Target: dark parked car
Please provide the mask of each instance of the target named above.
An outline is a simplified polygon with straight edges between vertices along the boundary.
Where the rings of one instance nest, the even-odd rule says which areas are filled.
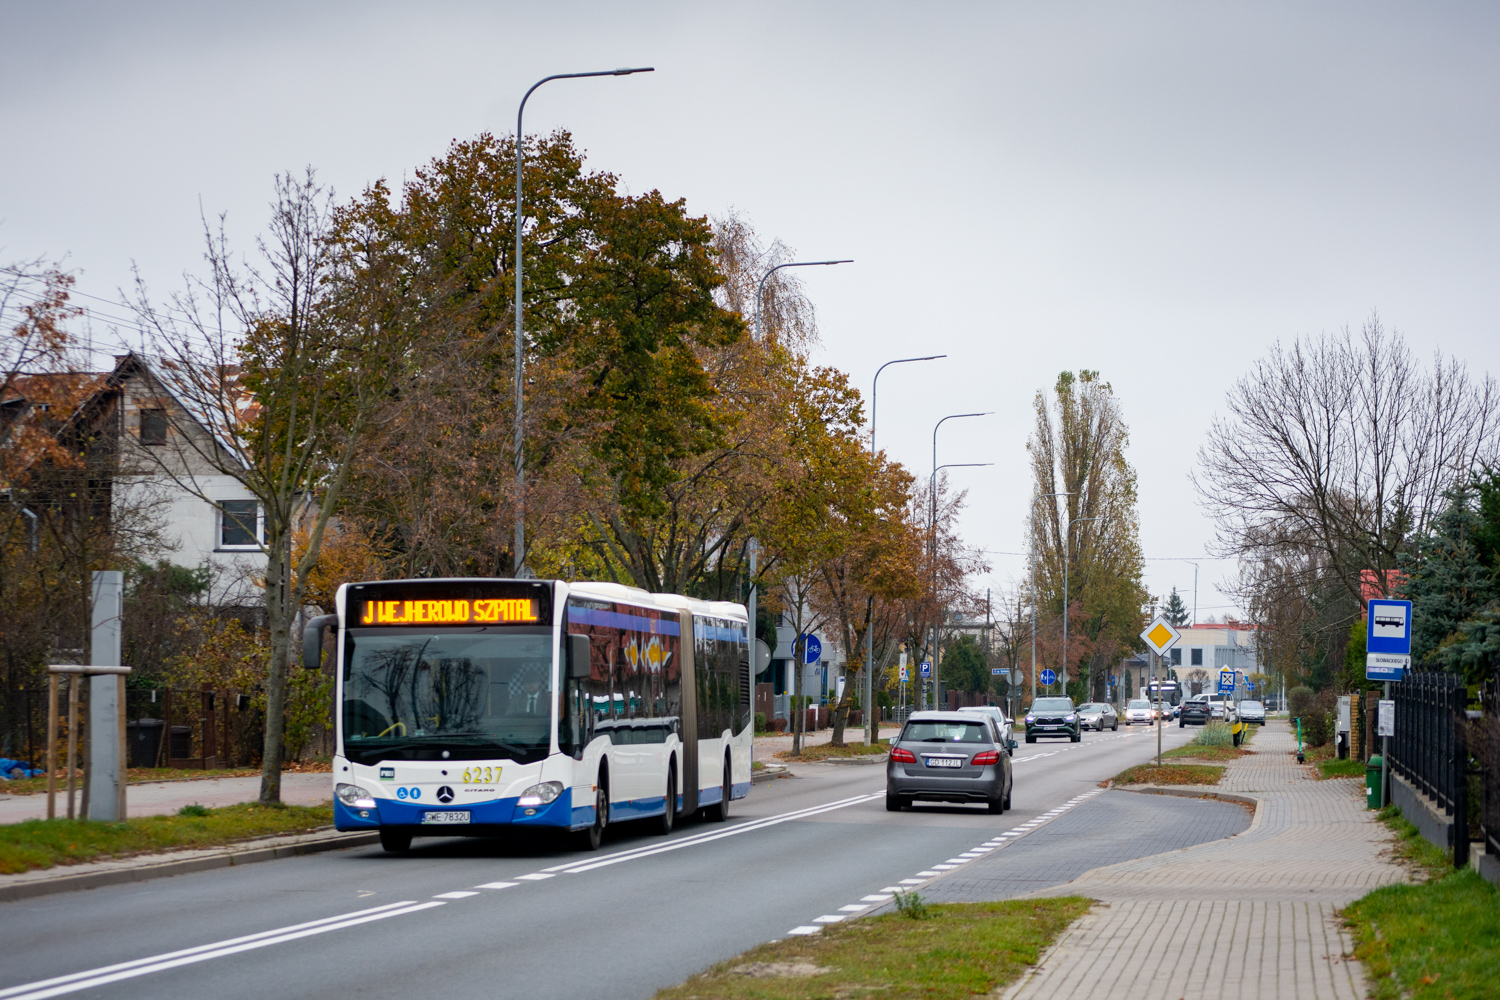
[[[1194,698],[1183,703],[1179,717],[1179,727],[1182,728],[1189,724],[1198,725],[1205,725],[1211,720],[1211,712],[1207,701]]]
[[[1081,723],[1071,698],[1062,697],[1037,698],[1025,716],[1025,738],[1027,743],[1034,743],[1041,736],[1065,736],[1076,742],[1081,741]]]
[[[1102,731],[1106,729],[1117,730],[1119,723],[1119,717],[1113,706],[1107,703],[1087,703],[1078,707],[1077,711],[1081,727]]]
[[[934,711],[913,713],[892,745],[887,764],[886,808],[893,812],[910,806],[914,801],[985,802],[992,813],[1002,813],[1010,807],[1013,780],[1012,759],[1005,741],[989,718],[970,713]]]

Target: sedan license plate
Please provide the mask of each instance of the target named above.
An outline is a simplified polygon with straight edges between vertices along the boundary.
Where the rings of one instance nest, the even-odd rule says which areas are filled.
[[[445,825],[470,823],[471,813],[467,811],[431,811],[424,813],[421,821],[423,825],[438,824]]]
[[[963,766],[964,762],[961,758],[936,757],[928,757],[926,766],[933,767],[959,768]]]

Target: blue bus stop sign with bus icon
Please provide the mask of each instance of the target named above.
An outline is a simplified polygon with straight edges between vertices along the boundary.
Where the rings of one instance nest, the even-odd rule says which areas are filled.
[[[1044,685],[1050,686],[1056,683],[1057,677],[1055,671],[1049,668],[1043,670],[1039,673],[1038,680]]]
[[[1412,603],[1408,601],[1380,599],[1371,599],[1367,605],[1367,644],[1366,675],[1368,681],[1401,681],[1410,665]]]

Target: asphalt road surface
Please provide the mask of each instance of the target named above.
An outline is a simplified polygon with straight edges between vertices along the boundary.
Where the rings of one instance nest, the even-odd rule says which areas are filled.
[[[1090,867],[1183,845],[1142,836],[1141,821],[1155,815],[1180,832],[1194,809],[1219,810],[1187,838],[1227,836],[1249,822],[1238,806],[1098,790],[1099,782],[1155,753],[1155,730],[1121,728],[1118,733],[1086,734],[1082,743],[1051,741],[1017,747],[1012,811],[994,816],[977,807],[924,804],[899,814],[884,811],[882,766],[799,765],[796,776],[758,784],[726,823],[684,822],[666,839],[626,824],[612,827],[602,851],[586,855],[540,839],[420,839],[407,856],[363,848],[0,904],[0,1000],[62,996],[254,1000],[336,996],[391,997],[641,998],[751,946],[880,908],[896,886],[915,887],[938,898],[1000,896],[1070,879]],[[1181,745],[1195,733],[1170,727],[1163,734],[1166,748]],[[986,877],[963,882],[969,861]]]

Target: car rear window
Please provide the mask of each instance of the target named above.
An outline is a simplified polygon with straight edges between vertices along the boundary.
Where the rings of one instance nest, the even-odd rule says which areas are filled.
[[[988,725],[982,722],[939,721],[913,721],[908,723],[900,738],[900,742],[985,743],[991,742]]]

